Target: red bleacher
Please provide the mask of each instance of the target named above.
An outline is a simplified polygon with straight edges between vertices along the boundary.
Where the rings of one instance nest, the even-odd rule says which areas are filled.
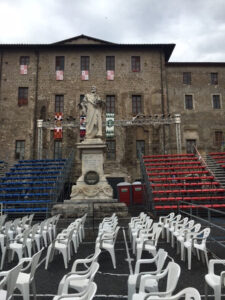
[[[144,156],[143,158],[149,180],[152,188],[152,192],[156,210],[172,210],[177,209],[178,203],[180,201],[190,202],[190,205],[181,205],[182,209],[189,209],[190,207],[195,208],[198,203],[206,207],[219,208],[225,208],[225,189],[221,187],[219,182],[216,181],[214,177],[199,158],[193,154],[176,154],[174,155],[162,155]],[[222,154],[225,162],[225,152]],[[215,155],[221,157],[221,153]]]

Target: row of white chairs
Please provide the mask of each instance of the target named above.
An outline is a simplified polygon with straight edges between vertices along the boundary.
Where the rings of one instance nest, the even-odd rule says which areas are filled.
[[[98,234],[97,233],[96,244],[96,248],[97,248],[108,251],[111,257],[114,269],[116,269],[116,262],[115,249],[115,245],[120,227],[118,224],[118,218],[114,212],[111,217],[105,217],[99,225]]]
[[[129,276],[128,281],[128,300],[151,299],[158,299],[159,297],[165,299],[179,299],[182,295],[186,294],[187,300],[190,295],[196,299],[200,299],[200,294],[195,288],[187,288],[176,295],[172,295],[177,285],[180,274],[180,266],[172,260],[167,265],[164,269],[165,264],[168,259],[168,253],[163,249],[157,250],[157,245],[162,229],[162,222],[155,222],[148,216],[144,213],[142,213],[137,217],[132,218],[128,226],[130,240],[131,242],[133,253],[137,254],[134,274]],[[154,263],[156,268],[154,271],[144,272],[140,272],[140,266],[144,264],[153,264]],[[159,291],[158,286],[159,280],[166,277],[166,287],[164,291]],[[153,258],[145,259],[141,259],[143,249],[146,250],[152,254]]]
[[[162,226],[162,236],[165,237],[166,232],[166,239],[169,244],[169,241],[174,248],[176,240],[177,249],[177,253],[181,252],[181,260],[185,261],[185,254],[187,251],[188,259],[188,269],[191,270],[192,253],[196,252],[198,258],[200,261],[200,252],[202,255],[202,260],[206,260],[205,261],[208,267],[208,256],[206,244],[208,238],[210,234],[210,229],[211,228],[207,227],[201,230],[201,223],[195,223],[194,219],[189,220],[187,216],[183,218],[181,214],[174,215],[176,214],[171,213],[167,216],[159,218],[159,222]]]
[[[85,237],[84,225],[86,220],[87,214],[84,214],[81,218],[77,218],[74,222],[70,223],[70,224],[66,229],[62,230],[50,244],[48,247],[46,259],[45,268],[46,269],[48,268],[48,264],[52,261],[55,253],[57,251],[62,254],[64,262],[64,265],[67,270],[68,266],[68,263],[71,259],[71,252],[73,248],[75,253],[76,253],[80,243],[82,242]]]

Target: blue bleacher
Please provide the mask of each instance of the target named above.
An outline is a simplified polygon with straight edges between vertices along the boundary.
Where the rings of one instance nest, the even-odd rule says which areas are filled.
[[[3,205],[3,211],[7,213],[46,212],[49,210],[49,204],[56,202],[60,193],[59,186],[59,180],[64,176],[63,172],[66,165],[66,159],[59,159],[57,160],[48,159],[44,160],[21,160],[12,167],[10,171],[5,174],[5,176],[0,179],[0,204]]]

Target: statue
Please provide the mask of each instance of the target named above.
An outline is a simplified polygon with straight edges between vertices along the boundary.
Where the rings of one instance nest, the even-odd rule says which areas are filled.
[[[96,87],[92,85],[91,89],[91,93],[85,94],[85,95],[82,101],[79,105],[82,114],[86,115],[86,139],[101,138],[102,136],[102,109],[105,104],[105,101],[101,99],[100,98],[96,93]]]

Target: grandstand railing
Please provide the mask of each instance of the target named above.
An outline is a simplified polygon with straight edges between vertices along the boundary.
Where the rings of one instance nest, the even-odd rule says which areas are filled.
[[[143,186],[146,209],[152,213],[154,216],[155,214],[155,210],[153,196],[152,190],[151,183],[149,180],[149,179],[148,175],[146,171],[146,167],[144,163],[143,156],[141,149],[139,147],[138,152],[138,158],[140,162],[140,166],[142,178],[142,182]]]
[[[224,250],[225,248],[225,217],[225,211],[223,210],[219,210],[208,207],[201,205],[184,201],[180,200],[179,202],[178,200],[177,212],[187,216],[198,221],[206,227],[210,227],[214,232],[210,234],[209,240],[218,246],[223,248]],[[182,207],[187,205],[189,206],[189,210],[185,209],[186,210],[182,209]],[[218,225],[212,220],[216,220],[218,221],[223,225]],[[215,249],[214,245],[213,248]]]

